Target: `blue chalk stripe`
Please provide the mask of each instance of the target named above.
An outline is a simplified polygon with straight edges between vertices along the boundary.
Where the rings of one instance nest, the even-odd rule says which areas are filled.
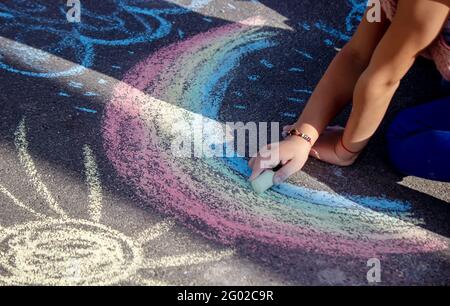
[[[75,107],[75,109],[76,109],[83,112],[91,113],[95,114],[98,112],[95,110],[82,107]]]

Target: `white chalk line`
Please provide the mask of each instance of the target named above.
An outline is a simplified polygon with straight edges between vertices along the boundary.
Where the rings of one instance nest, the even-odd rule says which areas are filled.
[[[103,197],[102,192],[102,187],[97,163],[93,152],[89,145],[85,145],[83,148],[85,171],[86,180],[89,191],[88,200],[89,198],[89,212],[91,220],[96,222],[100,222],[101,217],[102,213],[102,201]]]
[[[224,250],[226,251],[210,252],[204,252],[187,254],[179,255],[168,256],[162,257],[156,260],[150,259],[145,260],[143,269],[167,268],[185,266],[196,265],[218,261],[232,256],[236,253],[232,250]]]
[[[63,216],[67,214],[62,210],[45,185],[38,174],[33,160],[28,152],[28,143],[26,137],[25,117],[18,127],[15,134],[15,143],[18,150],[21,163],[25,168],[27,174],[41,197],[45,199],[53,210]],[[139,270],[151,269],[155,267],[169,267],[194,265],[222,260],[233,255],[235,251],[229,251],[196,253],[164,257],[157,259],[143,259],[143,264],[135,268]],[[156,228],[151,227],[139,236],[139,240],[136,244],[148,242],[157,238],[170,230],[173,222],[162,222],[156,225]],[[162,281],[149,279],[135,275],[136,282],[146,285],[168,285]],[[125,86],[127,84],[89,69],[87,75],[108,79],[110,84],[121,84]],[[154,100],[160,104],[167,104],[167,102],[161,101],[147,95],[140,93],[141,98]],[[12,270],[18,268],[8,265],[6,258],[0,255],[0,263],[8,267]],[[13,284],[18,280],[15,277],[5,281],[0,275],[0,283]],[[110,281],[105,280],[107,284]],[[31,50],[33,49],[24,45]],[[7,40],[2,37],[1,39]]]
[[[62,217],[67,218],[66,213],[62,210],[57,202],[53,197],[43,182],[39,174],[36,169],[36,167],[32,158],[28,152],[28,143],[26,135],[26,131],[25,118],[23,118],[17,128],[15,132],[15,145],[18,151],[19,159],[21,164],[24,168],[31,182],[40,196],[47,201],[51,209]]]
[[[157,238],[162,235],[168,232],[172,229],[174,225],[174,221],[168,220],[170,221],[162,221],[147,229],[142,233],[141,233],[137,239],[138,243],[142,245]]]
[[[19,200],[1,184],[0,185],[0,192],[2,193],[8,198],[17,206],[23,209],[32,214],[36,217],[41,218],[46,218],[46,216],[35,211],[23,203]],[[0,229],[1,231],[1,226]]]
[[[0,252],[0,267],[7,270],[7,271],[11,271],[15,268],[9,264],[4,253],[2,252]],[[7,282],[3,276],[4,275],[0,274],[0,284],[7,284]]]
[[[133,239],[118,231],[104,225],[85,220],[67,219],[46,220],[25,223],[6,229],[6,234],[1,237],[0,242],[7,243],[9,247],[6,253],[0,252],[0,265],[6,269],[11,275],[10,277],[0,275],[0,279],[9,284],[66,285],[71,285],[72,283],[97,285],[110,284],[117,284],[135,276],[143,261],[142,256],[143,252]],[[70,250],[74,245],[78,246]],[[72,272],[77,272],[74,276]]]
[[[165,282],[157,280],[150,279],[138,278],[136,281],[136,283],[142,286],[169,286],[169,284]]]

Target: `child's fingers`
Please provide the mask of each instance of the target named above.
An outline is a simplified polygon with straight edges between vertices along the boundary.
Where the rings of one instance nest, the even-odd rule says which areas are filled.
[[[258,161],[260,160],[256,160],[253,165],[252,169],[252,173],[249,179],[249,181],[252,181],[256,179],[265,169],[261,167],[261,163]]]
[[[248,163],[249,167],[252,168],[253,168],[253,166],[255,162],[256,157],[252,157],[252,159],[251,157]]]
[[[249,181],[253,181],[255,179],[264,171],[268,169],[272,169],[276,167],[276,166],[280,164],[280,160],[279,159],[275,160],[268,160],[264,158],[259,155],[253,162],[251,167],[253,171],[249,179]]]
[[[291,160],[286,164],[279,170],[276,173],[273,179],[274,184],[277,185],[283,182],[289,178],[291,176],[297,172],[301,170],[301,164],[295,160]]]

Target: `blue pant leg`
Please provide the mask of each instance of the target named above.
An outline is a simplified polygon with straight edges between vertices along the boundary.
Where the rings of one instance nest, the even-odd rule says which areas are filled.
[[[450,97],[408,109],[402,112],[395,118],[388,131],[387,135],[389,155],[392,163],[396,169],[407,175],[411,175],[430,179],[450,182]]]

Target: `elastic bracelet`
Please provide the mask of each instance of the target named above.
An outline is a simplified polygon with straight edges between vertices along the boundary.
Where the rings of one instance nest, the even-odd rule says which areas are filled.
[[[343,141],[343,137],[344,136],[340,137],[340,141],[341,145],[344,149],[345,150],[350,153],[353,154],[358,154],[363,150],[356,152],[350,150],[344,145]]]
[[[294,128],[295,129],[291,129],[288,133],[289,136],[296,136],[301,138],[308,142],[312,147],[312,141],[311,137],[305,134],[298,131],[298,130]]]

